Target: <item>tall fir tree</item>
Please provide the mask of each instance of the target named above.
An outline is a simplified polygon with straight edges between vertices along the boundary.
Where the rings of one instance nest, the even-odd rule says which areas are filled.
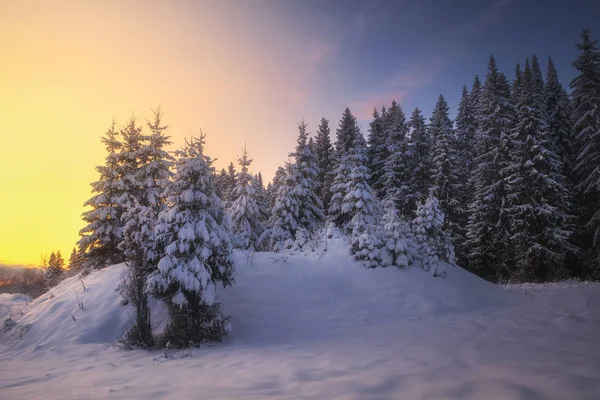
[[[47,287],[52,287],[60,282],[64,273],[64,261],[59,250],[58,252],[52,252],[48,260],[44,278]]]
[[[255,250],[257,246],[258,240],[262,232],[262,217],[257,200],[257,193],[255,189],[254,179],[249,172],[249,167],[253,160],[248,157],[246,146],[245,145],[241,156],[238,160],[240,171],[237,176],[237,185],[232,194],[232,201],[229,206],[228,211],[231,218],[231,236],[233,247],[244,250]]]
[[[128,333],[127,338],[130,343],[146,347],[152,346],[153,342],[148,298],[145,289],[147,276],[155,269],[152,261],[155,256],[154,249],[154,230],[158,214],[166,208],[166,192],[172,175],[170,168],[174,158],[164,149],[170,142],[166,132],[167,126],[162,125],[162,113],[159,107],[154,113],[154,119],[147,123],[150,130],[150,135],[144,135],[142,128],[137,126],[133,116],[122,132],[124,143],[120,156],[124,170],[123,180],[127,189],[126,194],[123,198],[126,209],[121,218],[125,222],[123,240],[119,247],[123,250],[128,269],[126,280],[126,294],[136,309],[136,324]]]
[[[563,164],[562,174],[570,180],[573,161],[573,152],[574,148],[572,134],[573,126],[571,118],[572,111],[569,96],[559,80],[557,71],[551,58],[549,58],[548,62],[544,94],[547,118],[548,118],[548,139],[553,149],[559,156]]]
[[[321,201],[316,194],[317,184],[316,180],[319,171],[316,157],[308,140],[307,124],[303,121],[298,126],[299,132],[295,152],[290,155],[294,157],[294,163],[289,165],[288,173],[283,182],[279,187],[275,204],[272,210],[270,247],[275,251],[279,251],[296,247],[301,248],[308,238],[313,234],[324,219],[323,206]]]
[[[401,218],[399,214],[393,199],[389,198],[383,202],[385,211],[382,219],[384,239],[384,248],[389,254],[391,261],[390,265],[400,268],[408,267],[412,263],[414,254],[417,252],[411,245],[414,241],[414,235],[412,234],[410,224]]]
[[[170,137],[166,135],[167,126],[162,124],[163,113],[159,106],[156,110],[152,110],[154,117],[152,121],[146,121],[150,132],[146,139],[146,142],[141,151],[140,159],[143,170],[140,179],[142,182],[144,189],[145,202],[150,206],[155,216],[160,212],[166,208],[166,194],[172,175],[171,168],[175,158],[164,148],[171,144]]]
[[[217,284],[228,286],[234,282],[234,265],[231,257],[232,247],[226,228],[227,215],[220,200],[214,190],[212,177],[213,173],[212,160],[204,154],[204,134],[197,138],[192,137],[177,154],[176,171],[169,195],[169,208],[160,213],[156,233],[158,268],[148,277],[147,287],[153,294],[167,303],[170,319],[165,334],[165,341],[169,341],[172,347],[188,347],[192,344],[220,341],[228,331],[228,321],[221,313],[217,297]]]
[[[533,83],[535,91],[542,93],[544,88],[545,84],[539,61],[536,55],[534,54],[531,59],[531,70]]]
[[[234,191],[237,183],[236,178],[237,180],[237,172],[233,163],[234,162],[230,162],[227,169],[227,176],[224,180],[223,189],[223,195],[222,200],[227,204],[232,201]]]
[[[91,210],[84,212],[81,218],[88,224],[78,233],[81,237],[77,244],[86,254],[86,259],[91,268],[100,268],[123,261],[122,251],[117,247],[123,238],[124,223],[120,218],[127,209],[121,202],[126,190],[122,182],[123,174],[119,154],[123,144],[119,139],[119,134],[116,129],[116,124],[114,120],[102,140],[108,154],[105,160],[105,165],[95,167],[100,175],[99,180],[91,184],[92,192],[96,194],[83,204],[87,207],[91,207]]]
[[[76,271],[85,268],[85,254],[82,250],[81,248],[74,247],[71,254],[69,258],[69,270],[72,271]]]
[[[465,233],[461,220],[462,216],[466,213],[460,201],[460,184],[458,176],[458,162],[452,122],[449,117],[449,108],[444,97],[440,94],[430,120],[429,133],[433,140],[433,162],[431,174],[432,183],[430,196],[436,197],[445,216],[445,228],[451,235],[454,243],[464,243]]]
[[[373,120],[370,124],[369,135],[367,140],[368,146],[367,153],[369,161],[369,169],[372,171],[371,176],[371,185],[379,197],[382,198],[385,193],[385,187],[383,178],[385,162],[389,154],[388,145],[386,137],[386,133],[384,126],[384,115],[380,114],[378,110],[374,107],[373,114]]]
[[[347,107],[342,116],[337,133],[337,137],[335,149],[335,167],[333,173],[333,178],[331,188],[331,198],[328,211],[328,217],[335,225],[345,230],[352,217],[347,211],[342,208],[345,197],[349,194],[348,189],[347,180],[352,171],[353,156],[349,153],[356,147],[366,143],[360,132],[356,119],[352,114]]]
[[[215,191],[219,198],[224,201],[227,193],[229,177],[227,171],[223,167],[218,174],[215,171],[214,180]]]
[[[300,206],[295,191],[297,173],[295,172],[296,164],[289,164],[286,174],[281,176],[280,180],[276,188],[276,197],[269,222],[270,230],[270,236],[269,247],[272,251],[279,252],[293,247],[296,233],[300,227],[298,220],[300,211]]]
[[[320,170],[316,179],[317,185],[317,195],[321,200],[325,209],[327,209],[331,195],[331,186],[333,170],[333,146],[331,142],[330,134],[329,121],[323,117],[317,129],[315,140],[315,153],[317,160],[317,165]]]
[[[466,86],[463,86],[461,99],[459,104],[456,122],[455,136],[457,153],[457,175],[459,184],[456,191],[456,196],[458,204],[462,206],[457,208],[456,222],[459,228],[460,239],[455,241],[456,256],[459,264],[466,267],[468,262],[466,255],[469,249],[465,246],[466,234],[466,228],[468,221],[468,205],[472,197],[473,189],[471,185],[470,177],[475,167],[475,158],[476,156],[474,148],[476,137],[477,128],[476,119],[476,108],[474,108],[472,100],[473,96],[469,92]]]
[[[279,166],[275,173],[272,181],[269,185],[267,192],[268,206],[269,211],[271,211],[275,204],[279,189],[284,183],[286,177],[288,173],[286,169],[282,166]]]
[[[469,220],[467,226],[467,245],[470,250],[468,256],[469,268],[488,279],[497,280],[501,271],[508,269],[507,250],[507,222],[503,212],[503,204],[505,200],[504,183],[501,170],[506,167],[508,160],[506,145],[511,129],[514,125],[514,111],[511,101],[510,86],[505,75],[499,72],[494,58],[490,57],[486,79],[481,91],[477,116],[478,129],[475,150],[477,155],[475,168],[472,177],[473,199],[469,205]]]
[[[351,234],[351,249],[355,259],[362,262],[366,267],[371,268],[382,266],[381,251],[382,243],[376,226],[378,213],[376,200],[372,189],[369,184],[370,172],[367,166],[368,162],[366,142],[359,137],[345,159],[349,161],[350,172],[345,181],[346,193],[341,203],[341,214],[350,220],[342,229]]]
[[[356,118],[351,112],[348,106],[344,111],[338,128],[336,131],[335,154],[338,161],[340,160],[342,155],[349,152],[355,145],[355,143],[360,137],[362,140],[362,136],[358,127]]]
[[[409,152],[408,139],[409,128],[402,108],[397,102],[393,101],[391,106],[387,112],[384,124],[384,138],[387,151],[386,158],[383,165],[383,173],[378,184],[381,189],[380,198],[392,198],[398,208],[403,215],[409,212],[413,198],[413,194],[410,185],[410,172],[411,153]]]
[[[328,218],[338,227],[344,230],[347,225],[350,221],[351,217],[346,211],[342,209],[344,199],[348,193],[347,178],[351,174],[352,169],[350,153],[344,153],[341,157],[334,172],[334,177],[331,188],[332,195],[328,211]]]
[[[310,145],[308,139],[307,125],[303,120],[299,125],[299,131],[295,153],[293,153],[296,167],[294,171],[298,175],[295,177],[296,185],[295,190],[300,206],[298,219],[299,227],[305,230],[310,234],[314,233],[324,219],[323,204],[317,194],[318,185],[317,180],[319,173],[318,159],[313,151],[313,146]]]
[[[520,101],[520,97],[522,93],[522,71],[521,67],[519,63],[517,63],[515,69],[515,78],[511,87],[511,99],[514,106]]]
[[[479,107],[479,104],[481,92],[482,86],[481,88],[481,83],[480,79],[478,75],[476,75],[473,82],[470,92],[470,96],[469,97],[470,101],[470,105],[471,107],[474,111],[476,113]],[[475,120],[475,125],[477,122],[477,120]]]
[[[582,42],[577,45],[581,53],[572,64],[579,73],[570,83],[572,104],[573,136],[576,146],[576,156],[573,167],[578,195],[578,205],[580,219],[578,237],[578,243],[583,251],[582,263],[584,267],[584,274],[594,278],[600,278],[600,112],[600,53],[595,41],[591,39],[590,30],[586,29],[582,32]]]
[[[445,215],[439,206],[437,198],[429,196],[424,203],[419,202],[415,218],[413,221],[413,230],[418,246],[417,254],[420,260],[422,268],[436,276],[444,276],[443,268],[438,263],[442,261],[454,266],[455,262],[454,250],[449,233],[444,228]]]
[[[568,213],[570,209],[569,196],[565,178],[561,173],[563,164],[548,142],[548,128],[546,110],[542,88],[534,71],[527,60],[522,74],[516,87],[516,110],[517,122],[510,136],[509,146],[510,162],[504,170],[506,193],[506,214],[510,231],[509,246],[514,264],[507,271],[501,270],[498,279],[522,282],[556,280],[565,276],[563,269],[565,254],[573,248],[569,241],[571,234],[568,228],[571,218]]]
[[[256,196],[256,203],[258,207],[261,218],[260,217],[260,222],[262,226],[263,230],[267,220],[269,216],[270,210],[268,204],[268,194],[266,189],[264,183],[261,172],[258,172],[252,181],[252,185],[254,189]]]
[[[416,108],[412,114],[408,124],[411,129],[409,144],[409,148],[411,153],[409,183],[409,192],[413,194],[413,200],[411,203],[410,212],[403,211],[401,215],[410,221],[414,216],[413,212],[416,210],[418,201],[423,201],[427,198],[431,184],[432,154],[432,150],[433,144],[431,140],[425,119],[420,109]]]

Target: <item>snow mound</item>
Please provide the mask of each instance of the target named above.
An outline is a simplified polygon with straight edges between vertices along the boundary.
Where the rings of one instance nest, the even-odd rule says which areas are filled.
[[[416,267],[401,269],[395,267],[368,269],[352,259],[345,245],[334,242],[327,252],[285,254],[275,253],[256,253],[251,264],[247,264],[245,254],[236,251],[236,285],[223,291],[222,302],[225,314],[231,316],[233,330],[231,340],[257,341],[271,344],[293,340],[328,338],[346,334],[356,335],[362,330],[370,330],[375,324],[435,318],[440,315],[480,310],[512,302],[516,295],[509,293],[499,286],[485,281],[459,267],[445,266],[447,278],[434,278],[428,273]]]
[[[236,252],[234,256],[237,268],[236,285],[221,291],[221,300],[225,314],[231,317],[233,332],[228,341],[275,343],[308,338],[327,338],[347,332],[358,332],[375,324],[401,320],[424,319],[447,313],[463,312],[506,302],[510,294],[500,287],[484,281],[458,267],[446,266],[447,278],[435,278],[418,268],[398,269],[394,267],[369,269],[352,260],[344,240],[333,240],[328,251],[290,254],[270,253],[256,253],[249,264],[244,252]],[[125,265],[119,264],[95,272],[83,278],[76,276],[65,280],[50,291],[32,302],[15,321],[20,329],[12,329],[4,334],[4,341],[12,341],[15,347],[37,350],[58,350],[70,345],[97,343],[113,343],[127,331],[135,317],[135,309],[130,305],[124,305],[118,290]],[[167,322],[167,313],[161,303],[153,302],[153,325],[156,332],[160,332]]]
[[[18,329],[12,329],[4,334],[6,340],[19,338],[18,347],[30,347],[36,350],[49,350],[71,344],[102,343],[114,342],[130,325],[130,319],[135,317],[134,309],[130,306],[122,306],[120,294],[116,291],[120,283],[124,264],[119,264],[95,272],[85,277],[74,276],[63,281],[46,293],[31,302],[20,317],[16,319]]]
[[[346,240],[329,240],[327,253],[319,250],[290,254],[235,252],[237,285],[220,291],[224,312],[231,317],[233,332],[221,345],[181,351],[123,351],[110,345],[129,328],[135,310],[121,304],[120,295],[114,290],[120,283],[123,265],[112,266],[83,278],[85,289],[77,277],[66,280],[49,293],[31,303],[9,331],[0,334],[0,397],[14,399],[164,399],[179,398],[232,399],[456,399],[593,399],[600,393],[600,347],[596,345],[600,326],[600,283],[579,286],[553,285],[503,288],[486,282],[457,267],[444,266],[447,278],[434,277],[416,267],[366,269],[350,258]],[[153,302],[153,323],[156,329],[167,320],[158,303]]]

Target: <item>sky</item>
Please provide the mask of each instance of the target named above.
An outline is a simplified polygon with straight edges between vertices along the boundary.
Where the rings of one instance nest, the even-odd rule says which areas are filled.
[[[501,70],[511,76],[515,64],[536,52],[544,67],[550,53],[565,87],[576,73],[570,65],[575,58],[582,28],[589,27],[594,38],[600,38],[600,2],[579,0],[563,1],[505,0],[368,0],[218,0],[212,1],[94,0],[0,1],[0,264],[39,264],[40,256],[60,249],[66,259],[78,239],[84,202],[93,195],[89,184],[99,178],[95,166],[103,164],[106,154],[100,140],[114,117],[119,127],[133,116],[142,124],[152,116],[151,109],[161,106],[174,151],[191,135],[207,134],[207,151],[219,169],[236,160],[245,144],[254,162],[251,169],[269,179],[294,148],[298,122],[304,119],[313,133],[322,116],[328,119],[334,131],[345,106],[355,113],[365,136],[373,106],[389,105],[395,98],[409,115],[417,105],[428,117],[439,94],[445,95],[454,115],[463,84],[470,85],[476,73],[484,77],[489,56],[493,53]]]

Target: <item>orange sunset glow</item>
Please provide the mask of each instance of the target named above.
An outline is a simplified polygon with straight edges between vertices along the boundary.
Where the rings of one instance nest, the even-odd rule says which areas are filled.
[[[189,399],[600,399],[600,371],[600,47],[600,0],[7,0],[0,0],[0,400]]]
[[[272,35],[270,31],[282,24],[275,12],[251,13],[250,2],[58,1],[0,2],[0,115],[2,122],[2,147],[0,187],[0,264],[37,264],[41,254],[59,249],[67,256],[78,239],[84,202],[91,196],[89,184],[99,177],[94,167],[103,163],[106,152],[100,140],[114,116],[119,128],[132,114],[142,123],[151,116],[151,109],[160,105],[173,142],[171,150],[181,147],[184,138],[203,130],[207,135],[207,152],[220,168],[237,159],[245,142],[254,161],[252,169],[270,179],[275,169],[285,161],[295,139],[297,122],[305,116],[313,129],[320,118],[306,102],[308,82],[332,50],[329,44],[314,40],[292,27],[287,27],[284,34]]]

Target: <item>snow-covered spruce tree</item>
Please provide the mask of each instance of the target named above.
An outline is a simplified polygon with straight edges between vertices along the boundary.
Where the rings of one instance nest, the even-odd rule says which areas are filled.
[[[222,192],[221,196],[221,200],[224,202],[226,207],[233,200],[234,192],[237,183],[236,180],[237,176],[237,172],[233,163],[234,162],[230,162],[227,169],[226,175],[223,180],[221,184],[222,188],[220,188]]]
[[[373,113],[373,120],[370,124],[369,134],[367,140],[368,146],[367,153],[369,161],[368,166],[371,172],[371,179],[370,183],[376,194],[382,199],[385,194],[385,187],[383,178],[385,162],[389,155],[387,139],[386,139],[384,127],[384,120],[386,117],[386,112],[385,108],[382,109],[382,113],[381,115],[375,107]]]
[[[350,152],[358,143],[365,143],[357,123],[356,119],[347,107],[342,116],[337,133],[337,137],[335,149],[335,159],[331,189],[331,198],[328,211],[328,217],[336,226],[347,232],[348,224],[352,216],[341,208],[344,199],[348,192],[347,180],[352,168],[352,158]]]
[[[72,251],[69,258],[69,270],[74,270],[78,269],[78,265],[77,267],[78,261],[78,253],[76,248],[75,246],[72,250]]]
[[[225,286],[233,284],[234,278],[234,265],[231,257],[232,249],[231,241],[226,228],[227,215],[213,187],[211,176],[213,172],[212,161],[203,151],[205,134],[186,142],[185,147],[177,152],[176,170],[168,197],[169,208],[160,213],[156,230],[156,239],[158,251],[158,268],[147,279],[147,289],[168,304],[170,320],[162,340],[174,347],[190,347],[206,342],[218,342],[228,333],[228,321],[221,313],[216,290],[219,283]]]
[[[123,143],[117,138],[119,134],[115,128],[115,120],[102,139],[108,153],[104,165],[95,167],[100,175],[99,180],[91,184],[92,192],[96,194],[85,202],[84,206],[91,207],[91,210],[84,212],[81,218],[88,224],[78,233],[81,237],[77,244],[86,254],[86,263],[93,268],[100,268],[123,261],[123,255],[118,246],[122,239],[124,223],[120,218],[126,209],[121,201],[126,189],[122,180],[122,169],[119,154]]]
[[[585,29],[582,33],[582,42],[577,46],[581,52],[573,64],[579,74],[570,82],[572,105],[573,135],[576,146],[576,156],[573,168],[578,196],[579,222],[578,243],[583,251],[582,257],[585,275],[598,279],[600,275],[600,53],[595,41],[591,39],[589,30]]]
[[[218,174],[215,169],[214,182],[215,191],[218,196],[223,202],[226,196],[229,184],[228,185],[229,178],[226,170],[223,167]]]
[[[384,243],[383,247],[389,254],[389,265],[395,266],[401,268],[408,267],[413,261],[417,249],[413,247],[414,237],[409,223],[401,219],[397,210],[395,203],[392,198],[388,198],[385,202],[384,206],[385,212],[382,218],[384,233],[383,239]],[[388,261],[383,256],[384,264]]]
[[[465,86],[463,86],[461,99],[459,105],[456,121],[455,138],[457,153],[457,170],[458,184],[456,194],[457,200],[459,205],[457,219],[457,224],[460,228],[462,239],[454,241],[458,259],[460,265],[467,266],[467,259],[466,255],[468,250],[465,246],[465,242],[466,228],[468,220],[468,203],[470,202],[473,190],[469,179],[475,166],[475,155],[474,146],[477,127],[476,123],[475,110],[473,106],[472,97]]]
[[[546,83],[544,89],[544,96],[548,121],[548,139],[553,150],[559,157],[563,165],[562,174],[570,179],[573,160],[573,153],[572,122],[571,117],[572,111],[570,101],[567,93],[558,78],[558,74],[551,58],[549,57],[546,78]]]
[[[349,152],[354,147],[357,140],[362,137],[355,117],[351,112],[348,106],[344,111],[337,130],[336,131],[335,153],[336,163],[340,161],[342,155]]]
[[[475,168],[472,175],[473,199],[469,205],[469,220],[467,226],[468,267],[487,279],[497,279],[503,270],[508,270],[507,249],[507,223],[502,209],[505,198],[503,177],[500,171],[507,166],[508,158],[506,143],[514,123],[514,110],[511,103],[510,87],[505,75],[499,72],[494,58],[490,57],[486,79],[481,92],[477,117],[478,129],[475,150],[477,155]]]
[[[265,224],[269,217],[270,210],[268,204],[268,194],[265,188],[264,183],[261,172],[258,172],[252,181],[252,187],[254,188],[256,201],[259,210],[260,216],[261,231],[264,230]]]
[[[268,208],[270,212],[275,205],[279,189],[283,184],[288,173],[287,169],[280,165],[276,171],[273,178],[272,182],[268,185],[267,192]]]
[[[150,135],[144,135],[141,128],[136,126],[133,118],[122,133],[124,141],[120,157],[124,166],[124,180],[128,188],[125,197],[126,212],[120,217],[125,222],[123,240],[119,247],[123,249],[128,269],[125,279],[125,295],[136,308],[136,324],[127,334],[124,340],[131,344],[149,348],[153,343],[148,299],[145,290],[147,276],[155,269],[152,262],[155,257],[154,238],[154,230],[158,214],[166,208],[165,193],[169,185],[172,174],[170,170],[174,158],[164,149],[170,142],[165,132],[167,128],[161,122],[163,114],[159,107],[154,113],[154,121],[148,121]]]
[[[573,247],[569,242],[571,232],[567,229],[571,218],[568,213],[570,206],[565,177],[561,174],[562,164],[548,141],[548,128],[542,89],[527,60],[522,76],[516,84],[516,103],[517,123],[511,134],[509,144],[510,162],[504,170],[506,189],[506,203],[505,207],[510,231],[509,246],[514,264],[506,277],[500,274],[499,279],[523,282],[555,280],[564,276],[563,265],[565,253]]]
[[[439,261],[443,261],[451,265],[455,265],[454,249],[449,234],[443,229],[445,216],[440,208],[438,200],[434,197],[430,197],[423,203],[419,203],[417,210],[417,215],[413,222],[413,230],[419,249],[417,254],[421,262],[422,268],[426,271],[432,272],[434,276],[439,276],[443,274],[443,270],[439,265]]]
[[[269,247],[272,251],[279,252],[283,250],[292,248],[294,244],[295,234],[299,227],[298,217],[300,212],[300,206],[295,191],[297,173],[295,172],[296,164],[288,164],[288,173],[282,177],[283,182],[279,182],[277,190],[276,200],[271,212],[271,218],[269,222],[270,230],[270,236]]]
[[[419,201],[424,201],[428,195],[431,186],[432,148],[432,142],[429,135],[425,119],[420,109],[416,108],[413,112],[408,124],[411,129],[409,144],[409,149],[412,156],[410,160],[409,191],[413,196],[413,201],[411,205],[409,213],[403,212],[400,214],[407,219],[412,219]]]
[[[382,266],[381,251],[382,245],[378,230],[376,229],[377,217],[376,205],[373,191],[369,184],[370,173],[367,166],[368,160],[366,153],[366,141],[358,139],[349,154],[350,174],[346,178],[346,184],[347,192],[343,199],[341,206],[342,213],[352,218],[347,226],[342,228],[351,232],[351,250],[355,259],[362,262],[366,267],[371,268]]]
[[[150,310],[145,285],[146,279],[155,269],[152,261],[155,255],[153,249],[154,245],[154,231],[156,216],[148,206],[140,206],[136,199],[132,200],[136,205],[129,209],[125,215],[127,219],[124,231],[123,240],[120,246],[124,251],[124,255],[127,265],[127,269],[124,274],[124,284],[121,292],[125,298],[133,304],[136,309],[136,316],[134,324],[121,340],[129,346],[138,346],[144,348],[151,348],[154,342],[152,331]]]
[[[316,180],[319,173],[318,161],[313,151],[313,146],[309,145],[308,140],[307,125],[303,120],[299,127],[299,135],[297,141],[296,151],[293,154],[296,166],[295,171],[298,175],[296,179],[297,185],[295,189],[299,200],[300,212],[298,218],[299,226],[304,229],[310,234],[314,233],[324,220],[323,204],[317,195],[318,184]]]
[[[414,197],[409,183],[411,154],[409,150],[407,136],[409,129],[402,107],[393,100],[391,107],[387,111],[384,123],[386,145],[387,147],[387,157],[384,161],[383,168],[382,181],[379,185],[382,189],[379,195],[383,198],[392,198],[402,215],[410,214],[410,210]]]
[[[74,247],[70,256],[69,261],[69,270],[72,271],[77,271],[83,269],[85,266],[85,253],[80,248]]]
[[[317,184],[317,195],[321,200],[325,209],[327,209],[330,201],[331,194],[330,190],[333,177],[333,146],[331,142],[330,135],[329,121],[323,117],[317,129],[315,140],[315,153],[319,170],[316,180]]]
[[[543,93],[543,89],[545,84],[542,73],[537,56],[534,53],[531,59],[531,70],[534,90],[539,93]]]
[[[246,146],[244,146],[241,157],[238,160],[241,169],[237,176],[237,185],[232,194],[232,201],[229,206],[228,211],[231,218],[231,222],[230,226],[232,243],[234,248],[253,251],[256,247],[259,238],[262,233],[262,226],[261,222],[262,218],[257,202],[257,194],[253,182],[254,180],[248,169],[253,160],[248,157]]]
[[[476,156],[474,148],[477,127],[476,123],[475,110],[473,106],[472,97],[465,86],[463,86],[461,99],[459,105],[456,121],[455,138],[457,153],[457,171],[458,183],[455,194],[459,207],[454,208],[457,212],[456,219],[456,224],[459,228],[458,236],[454,242],[459,264],[466,267],[468,262],[467,254],[469,249],[465,246],[466,234],[466,228],[468,221],[468,205],[471,200],[473,191],[471,184],[470,177],[474,169],[475,165],[474,161]]]
[[[316,194],[318,170],[317,160],[312,148],[308,143],[308,134],[306,130],[307,124],[303,121],[299,126],[299,133],[297,141],[296,151],[290,155],[295,157],[295,162],[290,167],[289,173],[279,190],[275,206],[272,211],[272,229],[271,248],[275,251],[280,251],[286,248],[291,248],[296,240],[299,239],[297,248],[302,246],[307,236],[311,236],[316,230],[324,219],[322,203]],[[302,229],[301,238],[295,234]]]
[[[459,105],[456,121],[455,120],[456,127],[455,132],[458,162],[460,167],[459,180],[461,184],[468,188],[468,178],[473,170],[475,165],[474,161],[475,153],[473,147],[475,140],[477,127],[476,122],[475,109],[471,100],[472,98],[468,91],[466,86],[463,86],[461,99]],[[461,203],[465,204],[468,202],[464,201]]]
[[[470,107],[476,115],[479,105],[480,97],[482,88],[480,79],[478,75],[476,75],[473,82],[470,92],[469,101],[470,99]],[[474,121],[475,126],[477,126],[477,117]]]
[[[167,126],[161,125],[163,114],[159,106],[156,110],[152,110],[155,118],[151,121],[147,121],[147,123],[150,133],[146,138],[145,142],[140,151],[140,175],[139,180],[143,185],[142,198],[141,203],[147,203],[153,213],[156,215],[167,207],[166,192],[173,174],[170,170],[175,160],[164,147],[171,145],[170,137],[166,135]]]
[[[433,161],[431,177],[432,181],[431,195],[437,199],[445,217],[445,230],[451,235],[453,243],[463,243],[465,236],[465,228],[461,223],[461,219],[466,213],[464,206],[460,201],[460,182],[458,176],[458,169],[459,163],[457,158],[456,145],[451,121],[448,114],[449,107],[444,97],[440,95],[430,120],[429,129],[430,135],[433,139]]]
[[[52,252],[49,258],[47,267],[45,273],[44,280],[47,287],[52,287],[59,283],[62,279],[64,272],[64,260],[61,255],[60,251],[56,252],[57,253]]]
[[[347,181],[352,169],[350,153],[346,153],[341,156],[333,173],[334,177],[331,188],[332,195],[328,211],[328,217],[331,222],[344,231],[346,231],[347,226],[351,219],[351,215],[346,211],[342,209],[343,201],[349,190]]]

